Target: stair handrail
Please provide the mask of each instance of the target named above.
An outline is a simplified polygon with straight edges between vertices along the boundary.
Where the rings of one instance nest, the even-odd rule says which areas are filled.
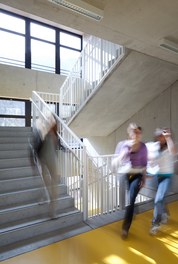
[[[67,124],[69,124],[86,103],[93,95],[101,85],[112,70],[117,64],[121,61],[125,54],[125,49],[124,47],[110,42],[96,37],[92,35],[90,38],[73,67],[60,89],[60,116],[65,119]]]
[[[66,169],[67,167],[67,172],[61,172],[69,175],[73,173],[74,177],[68,177],[64,180],[68,188],[68,192],[75,200],[76,207],[83,212],[84,221],[91,217],[98,216],[109,213],[110,214],[118,210],[124,209],[127,203],[125,196],[125,191],[120,180],[121,178],[113,172],[111,164],[113,158],[117,155],[116,154],[92,156],[88,153],[83,143],[64,122],[61,117],[57,116],[55,109],[53,109],[60,128],[59,136],[64,148],[60,153],[60,155],[62,161],[60,165],[61,166]],[[36,92],[33,92],[34,101],[36,106],[35,108],[40,110],[45,116],[45,109],[51,110],[52,101],[54,97],[50,97],[44,94]],[[73,148],[69,137],[65,135],[65,129],[77,140],[73,144]],[[144,198],[139,202],[145,201],[148,197],[141,196]],[[74,167],[71,168],[74,159]],[[74,145],[76,143],[80,145]],[[45,100],[41,98],[46,98]],[[93,201],[94,199],[95,207]],[[75,174],[72,172],[75,171]],[[64,161],[62,159],[65,158]]]
[[[88,207],[84,205],[87,203],[87,196],[83,195],[83,192],[81,187],[83,184],[83,188],[85,188],[84,185],[86,177],[86,170],[84,165],[86,161],[86,148],[81,140],[76,136],[59,116],[55,112],[51,110],[50,106],[45,102],[37,92],[33,91],[31,100],[32,104],[33,114],[33,128],[35,125],[36,119],[40,117],[47,121],[46,114],[52,111],[57,121],[57,125],[59,130],[58,135],[62,143],[64,150],[59,151],[58,158],[62,158],[59,160],[60,164],[61,174],[63,181],[67,186],[68,192],[71,196],[75,198],[75,205],[78,209],[84,213],[85,217],[87,217],[84,208]],[[78,186],[76,190],[72,189],[72,175],[76,174],[79,180],[78,182]]]

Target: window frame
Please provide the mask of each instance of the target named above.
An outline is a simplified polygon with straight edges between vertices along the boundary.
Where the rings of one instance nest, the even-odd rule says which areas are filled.
[[[15,118],[20,119],[24,119],[25,121],[25,127],[31,127],[31,117],[32,119],[31,110],[31,101],[26,99],[12,98],[0,97],[0,101],[3,100],[23,102],[25,103],[25,110],[24,108],[25,112],[24,115],[20,115],[12,114],[14,115],[8,114],[4,114],[0,113],[0,118],[15,119]]]
[[[60,48],[62,47],[71,50],[81,52],[83,48],[83,36],[79,34],[53,26],[49,24],[44,23],[37,20],[26,17],[3,9],[0,9],[0,13],[1,12],[5,14],[10,15],[14,17],[20,18],[25,20],[25,34],[19,33],[8,29],[2,28],[0,28],[0,30],[25,37],[25,66],[24,68],[32,69],[32,61],[31,56],[32,52],[31,47],[31,40],[33,39],[41,41],[45,43],[52,44],[55,46],[55,63],[54,61],[55,69],[55,74],[61,74],[61,66],[60,59],[61,61],[60,54]],[[30,31],[30,24],[31,22],[54,30],[55,32],[55,42],[50,41],[43,39],[31,36]],[[79,38],[81,42],[81,49],[72,48],[72,47],[60,44],[60,32],[64,32],[66,34],[72,35]],[[11,65],[10,63],[6,63],[6,65]],[[14,65],[17,66],[19,65]]]

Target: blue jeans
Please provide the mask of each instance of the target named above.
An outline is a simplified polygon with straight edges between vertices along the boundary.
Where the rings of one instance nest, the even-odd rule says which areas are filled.
[[[154,202],[154,210],[152,223],[155,224],[160,224],[161,220],[161,217],[163,213],[166,213],[166,209],[164,201],[165,199],[166,194],[169,189],[171,182],[171,177],[162,177],[160,180],[158,175],[158,185],[156,194]]]
[[[129,187],[129,194],[130,202],[126,209],[124,220],[122,227],[123,230],[129,231],[132,221],[134,212],[134,208],[135,200],[137,196],[140,189],[140,185],[142,180],[142,174],[141,174],[134,175],[134,178],[129,180],[128,179]]]

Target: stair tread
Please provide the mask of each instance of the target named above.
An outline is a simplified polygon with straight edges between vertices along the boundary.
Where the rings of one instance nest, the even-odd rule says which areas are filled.
[[[86,232],[90,231],[92,229],[87,224],[82,221],[80,222],[72,225],[68,227],[61,228],[58,230],[54,232],[49,232],[42,235],[38,236],[18,242],[19,243],[14,243],[8,246],[4,246],[0,248],[0,261],[2,261],[8,258],[16,256],[20,254],[34,250],[43,246],[47,246],[48,245],[65,239]]]
[[[30,217],[27,219],[22,219],[24,220],[19,219],[18,221],[14,221],[12,224],[12,222],[0,225],[0,235],[6,232],[8,232],[21,228],[28,228],[28,227],[33,225],[42,223],[42,222],[51,220],[51,217],[47,215],[49,214],[47,213],[42,215]],[[79,213],[80,211],[74,207],[70,207],[70,208],[63,209],[62,211],[60,210],[57,211],[57,214],[58,218],[63,217],[67,216],[65,215],[70,215],[75,213]]]
[[[27,189],[14,191],[12,192],[0,193],[0,197],[7,195],[12,195],[18,193],[22,193],[26,192],[24,193],[38,190],[41,190],[45,188],[45,186],[40,186],[42,187],[39,187]],[[59,184],[57,185],[56,186],[56,187],[65,186],[64,184]]]
[[[15,179],[26,178],[40,175],[36,167],[34,166],[22,166],[24,167],[6,168],[0,168],[0,180]]]
[[[37,180],[35,179],[40,180],[38,179],[42,177],[39,175],[33,175],[29,176],[23,177],[11,179],[1,179],[0,177],[0,184],[3,183],[7,183],[8,184],[10,182],[21,182],[23,180]],[[28,189],[28,186],[27,187]]]
[[[15,204],[11,205],[7,205],[0,207],[0,214],[5,212],[7,211],[14,210],[22,208],[27,208],[25,207],[33,206],[38,204],[42,204],[49,203],[48,199],[43,200],[45,201],[34,201],[26,202],[26,203],[22,201],[22,204],[20,203]],[[57,201],[58,200],[67,199],[73,199],[72,197],[67,194],[60,194],[59,193]]]
[[[36,171],[38,170],[34,167],[36,166],[25,166],[21,167],[17,167],[13,168],[14,167],[6,168],[0,168],[0,172],[12,170],[12,171],[15,170],[24,170],[24,168],[27,169],[27,168],[32,169],[34,168],[34,172],[36,169]]]
[[[32,129],[8,127],[4,128],[0,128],[0,182],[2,190],[0,194],[1,203],[0,210],[1,225],[0,226],[0,261],[4,258],[9,257],[9,251],[17,253],[18,249],[25,246],[29,247],[34,244],[35,241],[40,244],[42,240],[48,243],[48,237],[58,239],[57,236],[61,232],[64,237],[70,229],[72,225],[82,221],[83,217],[83,213],[76,209],[74,203],[74,198],[67,193],[67,186],[62,183],[57,185],[57,189],[58,197],[55,202],[56,213],[58,217],[52,220],[49,214],[50,204],[49,195],[45,188],[43,180],[36,166],[32,162],[29,150],[29,141],[32,135]]]

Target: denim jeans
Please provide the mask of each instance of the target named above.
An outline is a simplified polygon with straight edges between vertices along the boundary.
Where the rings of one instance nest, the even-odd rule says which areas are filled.
[[[161,221],[161,217],[163,213],[166,213],[166,209],[164,201],[165,200],[165,196],[167,192],[169,189],[171,182],[171,177],[162,177],[162,178],[160,181],[158,177],[158,185],[156,194],[154,202],[154,210],[152,223],[155,224],[159,224]]]
[[[138,174],[134,176],[134,178],[135,179],[129,180],[129,194],[130,202],[126,209],[124,220],[122,227],[123,230],[129,231],[132,221],[134,212],[134,208],[135,200],[137,196],[140,189],[140,186],[142,178],[142,174]]]

